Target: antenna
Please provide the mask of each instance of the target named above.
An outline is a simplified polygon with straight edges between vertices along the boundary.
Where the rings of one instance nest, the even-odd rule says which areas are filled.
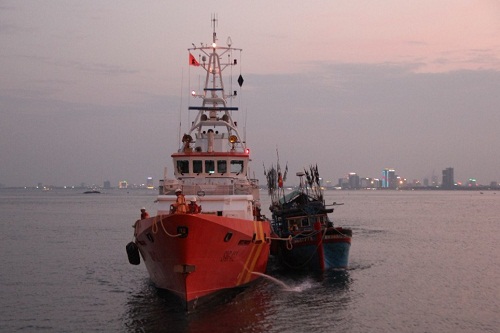
[[[218,25],[218,16],[215,12],[214,14],[212,14],[211,18],[212,24],[212,26],[214,29],[215,32],[215,29]]]
[[[211,18],[213,30],[213,43],[216,43],[216,31],[215,33],[216,28],[218,25],[218,15],[214,13],[213,15],[212,13],[212,18]]]

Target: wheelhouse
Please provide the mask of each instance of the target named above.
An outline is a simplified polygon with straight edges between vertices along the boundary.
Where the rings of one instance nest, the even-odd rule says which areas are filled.
[[[196,153],[194,152],[188,155],[184,154],[173,154],[174,172],[175,176],[180,178],[185,177],[211,176],[218,177],[237,177],[241,175],[246,175],[247,171],[247,166],[249,158],[247,154],[212,154]]]

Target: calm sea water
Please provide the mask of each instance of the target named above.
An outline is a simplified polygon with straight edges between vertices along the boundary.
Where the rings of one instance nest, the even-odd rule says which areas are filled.
[[[132,225],[139,215],[139,208],[144,205],[153,213],[156,192],[143,190],[113,190],[100,194],[84,194],[76,190],[55,190],[46,192],[2,189],[0,193],[0,286],[0,332],[7,332],[346,332],[498,332],[500,325],[500,250],[500,193],[493,192],[389,191],[326,191],[327,202],[344,202],[344,206],[337,207],[333,216],[336,225],[352,227],[354,232],[349,269],[322,274],[286,274],[271,263],[267,274],[289,286],[284,287],[271,279],[263,279],[224,303],[189,314],[180,311],[170,296],[157,290],[150,284],[144,265],[132,266],[128,262],[124,246],[132,239]]]

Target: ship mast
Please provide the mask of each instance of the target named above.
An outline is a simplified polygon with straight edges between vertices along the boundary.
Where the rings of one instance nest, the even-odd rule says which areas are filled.
[[[237,124],[232,118],[232,111],[237,111],[239,107],[228,106],[227,99],[236,97],[236,91],[232,94],[226,94],[225,91],[222,73],[226,68],[237,65],[237,60],[232,58],[232,51],[241,51],[243,50],[231,47],[231,39],[228,38],[228,46],[219,46],[216,31],[217,19],[214,15],[212,18],[213,32],[211,45],[205,45],[202,43],[200,48],[193,44],[194,47],[187,50],[190,52],[198,52],[199,58],[195,66],[199,66],[206,71],[203,93],[191,92],[192,97],[202,99],[201,106],[189,106],[189,110],[197,110],[198,114],[189,131],[189,135],[193,134],[198,138],[202,137],[205,130],[221,128],[225,128],[227,133],[227,138],[231,145],[231,149],[241,151],[246,150],[246,145],[237,128]],[[223,55],[227,55],[227,60],[222,60]]]

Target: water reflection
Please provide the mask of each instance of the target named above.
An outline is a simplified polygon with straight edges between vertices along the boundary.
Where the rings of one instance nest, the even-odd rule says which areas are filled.
[[[124,320],[125,329],[129,332],[249,332],[265,332],[269,329],[261,324],[259,319],[265,319],[269,308],[269,302],[271,295],[268,286],[258,281],[248,288],[234,294],[228,293],[217,303],[207,304],[191,313],[185,313],[178,299],[169,293],[157,289],[148,283],[128,297],[126,314]]]
[[[130,332],[277,332],[293,329],[299,322],[301,327],[324,329],[325,320],[345,317],[345,310],[351,302],[349,294],[351,279],[347,270],[331,271],[323,273],[305,273],[285,272],[271,269],[268,274],[283,283],[278,284],[270,279],[260,279],[244,290],[234,295],[230,295],[221,303],[203,307],[190,314],[184,312],[178,300],[170,294],[159,290],[147,282],[128,296],[124,321],[125,331]],[[322,320],[318,322],[316,316],[323,316]],[[288,290],[282,286],[288,285]]]

